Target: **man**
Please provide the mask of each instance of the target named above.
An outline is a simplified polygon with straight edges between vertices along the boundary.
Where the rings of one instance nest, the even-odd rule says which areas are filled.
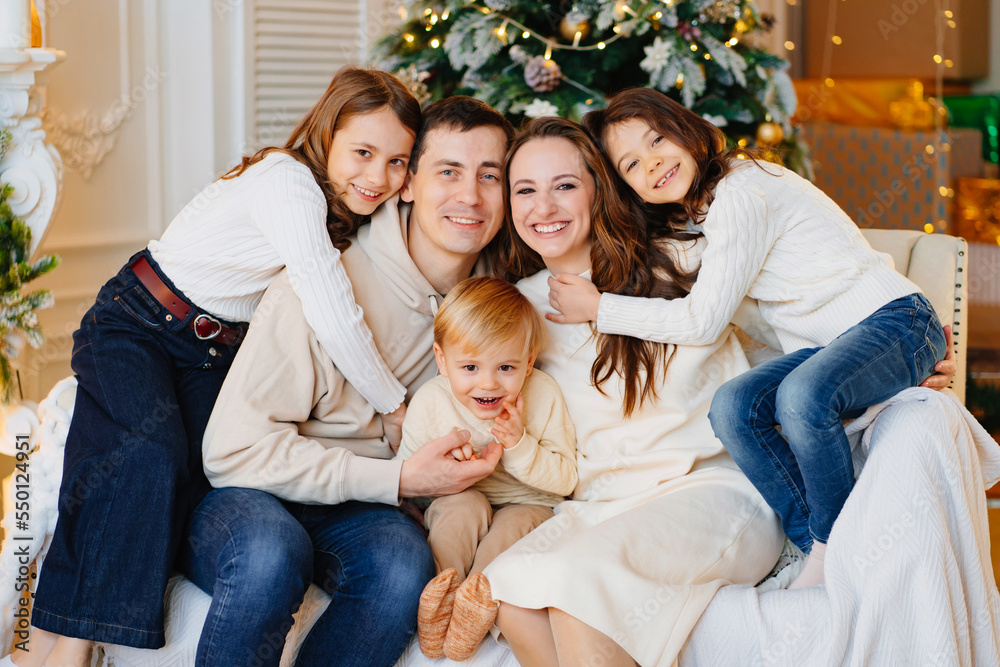
[[[401,498],[455,494],[491,473],[503,451],[499,446],[484,450],[481,460],[458,462],[447,453],[466,442],[467,431],[434,440],[405,462],[394,461],[378,415],[337,371],[306,323],[290,281],[310,279],[308,275],[278,277],[263,298],[217,402],[205,436],[204,455],[207,475],[215,487],[192,516],[181,565],[195,583],[214,596],[198,650],[198,664],[277,664],[293,614],[311,580],[332,594],[332,602],[305,639],[296,665],[387,665],[395,663],[413,632],[419,593],[435,571],[422,531],[396,508]],[[342,258],[381,355],[410,394],[435,373],[432,349],[434,311],[443,295],[462,279],[487,271],[480,253],[498,231],[504,214],[500,168],[513,128],[498,112],[472,98],[454,97],[433,104],[424,113],[424,129],[416,140],[401,198],[413,205],[383,206],[353,239]]]

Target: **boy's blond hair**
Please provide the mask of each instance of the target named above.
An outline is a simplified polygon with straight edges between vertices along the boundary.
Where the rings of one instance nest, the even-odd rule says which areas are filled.
[[[441,348],[456,344],[469,346],[478,353],[491,350],[516,336],[523,335],[525,343],[524,353],[530,358],[536,357],[544,342],[544,324],[539,313],[527,298],[511,283],[493,277],[478,277],[464,280],[451,290],[436,314],[434,322],[434,340]]]

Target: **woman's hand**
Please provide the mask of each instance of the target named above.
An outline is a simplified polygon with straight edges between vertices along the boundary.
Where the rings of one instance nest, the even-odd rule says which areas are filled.
[[[492,435],[501,443],[504,449],[516,446],[524,435],[524,429],[521,419],[521,413],[523,409],[523,399],[520,393],[512,406],[506,399],[503,404],[504,410],[495,420],[497,427],[491,430]]]
[[[925,380],[919,386],[940,390],[946,388],[951,382],[957,371],[957,363],[954,356],[952,341],[952,334],[951,325],[946,325],[944,329],[946,341],[946,355],[944,359],[936,364],[934,368],[936,373]]]
[[[402,403],[394,412],[382,415],[382,420],[384,432],[394,455],[397,453],[401,442],[402,432],[402,424],[405,416],[406,408],[406,404]]]
[[[590,280],[571,274],[562,273],[548,278],[548,284],[550,288],[549,303],[559,313],[555,314],[546,314],[546,318],[557,323],[579,323],[596,321],[600,300],[600,293]]]

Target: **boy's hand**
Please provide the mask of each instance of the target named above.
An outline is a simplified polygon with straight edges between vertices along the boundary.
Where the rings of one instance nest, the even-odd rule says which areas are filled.
[[[458,462],[450,452],[463,448],[470,436],[469,430],[453,432],[425,443],[408,459],[402,462],[399,486],[399,498],[452,495],[462,491],[492,473],[500,459],[503,449],[499,444],[491,443],[482,448],[478,459]]]
[[[479,456],[474,451],[471,444],[467,443],[462,446],[451,450],[451,455],[458,461],[463,461],[479,459]]]
[[[401,442],[402,432],[402,424],[405,416],[406,408],[406,404],[402,403],[394,412],[382,415],[382,420],[384,432],[394,455],[397,453]]]
[[[571,274],[562,273],[548,278],[548,284],[550,288],[549,303],[559,313],[555,314],[546,314],[546,318],[557,323],[580,323],[593,321],[597,319],[600,300],[600,293],[590,280]]]
[[[495,420],[497,426],[490,431],[505,449],[516,446],[523,436],[524,430],[521,419],[521,413],[523,409],[523,396],[519,394],[512,406],[506,399],[503,404],[504,410]]]

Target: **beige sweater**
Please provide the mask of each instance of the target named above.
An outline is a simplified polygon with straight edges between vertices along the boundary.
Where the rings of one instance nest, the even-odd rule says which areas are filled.
[[[205,433],[203,456],[207,476],[215,487],[235,486],[261,489],[283,499],[310,504],[335,504],[351,500],[397,504],[401,461],[393,459],[378,414],[343,377],[304,318],[302,306],[285,271],[269,287],[255,313],[248,334],[224,384]],[[432,348],[434,314],[440,296],[411,261],[405,244],[408,207],[382,206],[356,236],[342,258],[358,302],[383,358],[410,395],[436,372]],[[481,262],[475,273],[485,273]]]
[[[522,420],[525,432],[518,444],[504,451],[500,462],[493,473],[472,487],[482,492],[492,505],[513,504],[534,504],[554,507],[573,491],[577,483],[575,430],[560,389],[551,377],[535,369],[527,378],[521,392],[524,400]],[[403,426],[403,436],[398,458],[407,459],[428,441],[460,429],[467,429],[471,433],[470,442],[477,453],[487,444],[496,440],[490,432],[496,421],[480,419],[454,398],[446,377],[438,376],[421,387],[409,404]]]

